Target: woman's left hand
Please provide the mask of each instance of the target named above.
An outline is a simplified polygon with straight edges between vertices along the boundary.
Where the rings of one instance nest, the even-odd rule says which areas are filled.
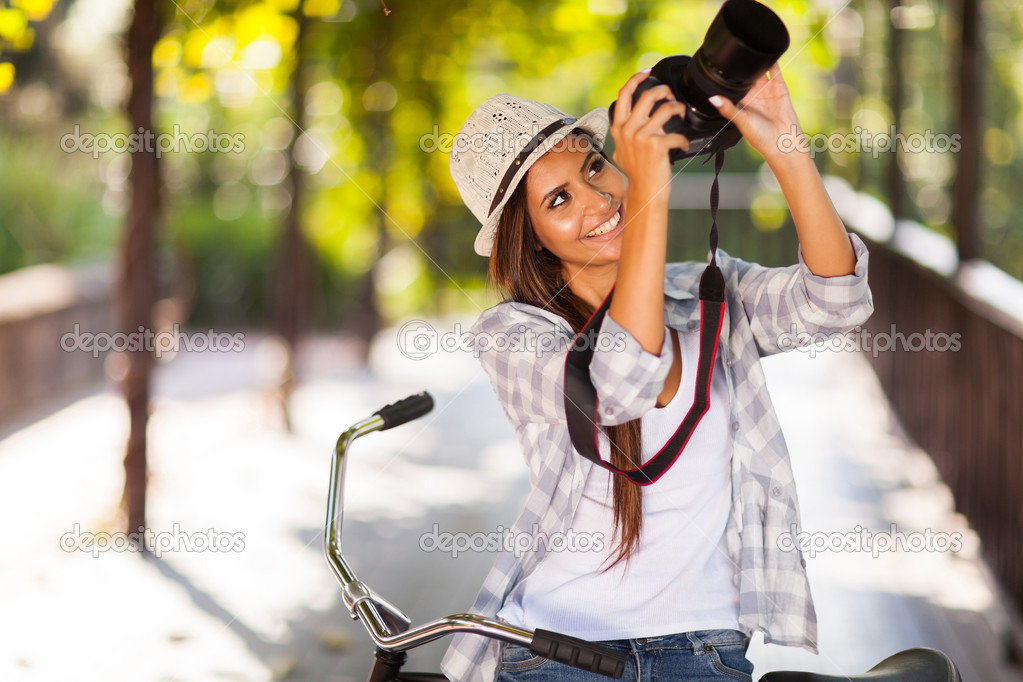
[[[720,97],[719,113],[734,123],[748,143],[769,162],[781,158],[800,146],[803,134],[779,65],[775,63],[763,76],[758,79],[744,97],[739,101],[738,106],[725,97]]]

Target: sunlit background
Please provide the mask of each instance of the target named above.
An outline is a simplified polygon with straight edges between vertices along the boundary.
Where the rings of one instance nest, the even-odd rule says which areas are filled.
[[[241,151],[168,154],[162,157],[167,218],[158,238],[165,275],[190,292],[189,321],[260,324],[269,318],[272,253],[291,198],[282,183],[294,162],[305,178],[302,231],[314,249],[320,285],[316,295],[317,322],[326,326],[346,325],[367,305],[391,320],[418,310],[473,309],[468,299],[482,295],[484,263],[469,247],[475,228],[448,174],[446,153],[424,153],[440,134],[454,134],[474,106],[497,91],[519,92],[577,114],[611,102],[625,78],[665,56],[693,51],[718,7],[714,2],[545,2],[391,3],[387,16],[379,1],[206,2],[192,1],[162,4],[167,23],[153,51],[156,130],[243,136]],[[58,139],[78,127],[91,134],[131,132],[121,108],[129,86],[122,45],[132,6],[117,0],[14,0],[0,14],[3,60],[0,70],[3,157],[0,161],[0,271],[49,262],[74,262],[101,257],[116,246],[127,202],[131,156],[123,153],[63,153]],[[891,70],[887,53],[888,17],[903,31],[903,105],[898,130],[904,134],[954,134],[955,19],[947,3],[912,2],[890,10],[883,2],[771,2],[790,30],[793,47],[781,58],[784,73],[806,133],[888,133],[895,121],[887,93]],[[1023,277],[1023,226],[1010,218],[1021,211],[1023,116],[1019,105],[1023,83],[1023,9],[1009,0],[984,1],[984,35],[990,65],[984,70],[981,226],[984,257],[1015,277]],[[907,200],[903,216],[950,237],[950,191],[955,155],[934,151],[900,155]],[[820,168],[883,200],[889,154],[826,151],[818,157]],[[749,226],[765,233],[783,228],[787,216],[770,197],[756,195],[746,216],[737,214],[725,237]],[[763,162],[744,144],[728,156],[728,171],[756,171]],[[299,62],[305,74],[304,96],[297,100],[290,83]],[[294,110],[301,103],[305,130],[295,139]],[[301,53],[295,49],[299,18],[308,23]]]

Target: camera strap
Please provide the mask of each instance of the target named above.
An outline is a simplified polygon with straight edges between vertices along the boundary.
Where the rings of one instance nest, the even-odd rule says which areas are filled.
[[[564,403],[571,440],[576,450],[589,460],[640,485],[650,485],[668,470],[678,458],[710,404],[710,387],[724,310],[724,278],[716,263],[716,254],[718,238],[716,219],[718,200],[718,177],[723,163],[724,149],[715,153],[715,168],[710,197],[712,224],[710,232],[710,262],[702,274],[699,289],[700,311],[700,348],[693,404],[671,438],[646,464],[632,469],[623,469],[601,459],[598,449],[597,411],[599,407],[597,396],[590,377],[589,368],[597,335],[612,298],[614,286],[574,339],[566,360],[564,376]]]

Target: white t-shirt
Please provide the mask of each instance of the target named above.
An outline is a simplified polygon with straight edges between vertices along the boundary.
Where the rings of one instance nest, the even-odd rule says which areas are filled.
[[[626,573],[625,559],[603,574],[618,539],[614,537],[612,472],[594,464],[589,472],[572,528],[576,534],[586,533],[603,544],[601,551],[583,551],[580,541],[563,551],[548,550],[540,564],[509,596],[497,616],[515,625],[531,629],[544,628],[591,641],[648,637],[707,629],[738,629],[738,592],[724,537],[731,501],[731,433],[729,427],[728,395],[722,362],[717,358],[712,380],[710,405],[678,459],[656,482],[643,487],[643,521],[639,544]],[[699,348],[699,332],[678,332],[682,357],[682,377],[674,398],[663,408],[653,408],[641,417],[643,463],[647,462],[670,438],[693,403]],[[603,459],[609,462],[608,441],[601,432],[597,447]]]

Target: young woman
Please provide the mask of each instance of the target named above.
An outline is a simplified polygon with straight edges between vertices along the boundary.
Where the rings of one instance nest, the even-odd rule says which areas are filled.
[[[663,133],[664,122],[686,110],[664,85],[644,92],[633,107],[631,94],[647,73],[636,74],[619,90],[613,127],[602,108],[575,120],[554,107],[505,94],[489,98],[469,117],[452,147],[451,173],[465,202],[482,224],[474,249],[489,259],[489,277],[509,298],[483,312],[473,328],[480,359],[518,436],[531,477],[532,489],[509,542],[485,580],[472,611],[530,629],[543,628],[602,643],[629,654],[624,679],[750,680],[753,666],[745,656],[751,634],[759,629],[767,643],[802,647],[816,654],[816,616],[801,553],[791,540],[800,530],[798,503],[786,446],[768,395],[759,357],[794,347],[799,336],[846,331],[865,321],[872,311],[865,245],[843,228],[809,154],[778,143],[782,135],[802,134],[780,68],[775,64],[737,106],[726,100],[716,105],[769,164],[786,198],[800,242],[797,266],[768,268],[716,252],[726,287],[725,311],[709,389],[710,406],[674,464],[657,481],[641,487],[581,456],[571,445],[564,402],[565,362],[572,340],[614,287],[610,306],[594,339],[590,376],[598,400],[599,449],[602,459],[624,469],[639,467],[666,445],[694,399],[700,331],[699,282],[705,263],[666,263],[667,215],[671,169],[668,150],[690,144],[683,135]],[[456,635],[440,667],[452,681],[605,679],[532,654],[526,648],[470,635]],[[601,150],[609,128],[615,142],[613,166]],[[669,99],[651,114],[655,100]]]

